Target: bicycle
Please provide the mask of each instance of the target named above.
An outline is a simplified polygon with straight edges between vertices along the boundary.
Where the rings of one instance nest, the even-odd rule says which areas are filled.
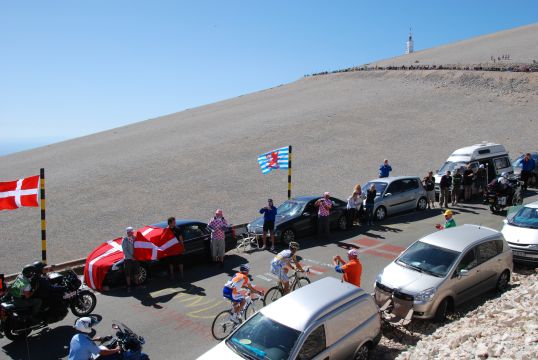
[[[275,301],[284,296],[284,289],[281,281],[278,281],[278,285],[268,289],[265,295],[264,300],[265,306]],[[297,289],[307,285],[311,282],[308,277],[297,275],[301,271],[294,270],[293,274],[289,278],[291,292]],[[309,273],[309,269],[307,269],[303,272]]]
[[[240,236],[242,236],[237,242],[236,248],[237,252],[244,252],[249,248],[260,249],[259,242],[258,244],[258,239],[259,235],[252,233],[244,233]]]
[[[251,293],[248,289],[245,295],[245,304],[240,314],[238,324],[231,320],[231,317],[233,313],[233,303],[230,302],[232,306],[228,310],[224,310],[217,314],[212,323],[212,335],[217,340],[222,340],[232,333],[242,322],[247,320],[265,305],[263,297],[259,295],[255,294],[255,297],[250,297]],[[261,306],[257,303],[261,301]]]

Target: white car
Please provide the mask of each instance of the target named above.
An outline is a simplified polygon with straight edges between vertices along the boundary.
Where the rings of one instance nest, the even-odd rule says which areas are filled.
[[[504,220],[504,225],[502,232],[513,252],[513,258],[514,262],[538,264],[538,201],[537,201],[524,206],[515,213]]]

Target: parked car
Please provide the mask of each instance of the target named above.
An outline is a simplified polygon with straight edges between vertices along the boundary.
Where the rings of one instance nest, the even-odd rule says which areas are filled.
[[[121,238],[103,243],[91,252],[87,260],[87,265],[85,268],[85,275],[86,283],[93,288],[98,290],[123,284],[125,280],[123,261],[123,256],[121,252],[104,251],[109,248],[108,244],[115,243],[115,247],[121,247]],[[202,258],[210,259],[210,231],[207,227],[206,223],[195,220],[176,219],[176,226],[182,231],[184,239],[185,257],[185,261],[198,261]],[[135,276],[136,283],[140,284],[145,282],[152,269],[159,268],[164,268],[163,264],[157,260],[140,261],[138,272]],[[225,232],[225,250],[228,251],[236,247],[235,231],[231,228]],[[167,222],[165,221],[150,226],[163,229],[167,227]],[[98,250],[104,248],[102,252]]]
[[[510,215],[504,221],[504,225],[501,231],[505,238],[508,244],[512,249],[514,262],[534,264],[538,264],[538,201],[522,206],[517,212]]]
[[[374,210],[374,218],[379,221],[384,219],[387,215],[391,215],[399,212],[416,209],[424,211],[427,207],[426,191],[423,186],[419,177],[413,176],[401,176],[397,177],[381,178],[369,181],[362,188],[364,193],[374,184],[376,188],[377,195],[375,199]]]
[[[360,288],[332,277],[327,277],[299,289],[264,307],[240,326],[225,340],[198,358],[199,360],[248,359],[367,359],[370,351],[377,345],[381,337],[381,325],[378,309],[371,296]]]
[[[512,173],[513,171],[508,152],[503,145],[492,143],[484,142],[482,143],[473,145],[458,149],[454,151],[436,173],[435,178],[436,183],[435,188],[437,197],[441,191],[439,185],[441,177],[448,171],[451,171],[452,176],[455,173],[456,169],[460,169],[462,174],[466,167],[470,164],[474,173],[480,165],[484,165],[487,171],[487,181],[488,183],[505,172]],[[474,195],[478,190],[473,186],[472,190]]]
[[[522,165],[523,157],[524,159],[525,154],[521,154],[516,160],[512,162],[512,166],[515,174],[519,177],[520,177]],[[529,187],[537,187],[538,185],[538,166],[536,166],[532,173],[532,175],[529,179],[529,184],[528,182]],[[538,152],[531,152],[531,157],[535,162],[535,164],[538,164]]]
[[[300,196],[284,202],[277,209],[277,214],[275,222],[275,237],[277,241],[281,241],[286,244],[296,240],[297,238],[315,234],[317,230],[317,217],[318,209],[314,205],[317,200],[321,198],[320,196]],[[346,213],[346,207],[347,203],[342,200],[332,197],[330,198],[333,204],[330,214],[330,227],[334,229],[344,230],[347,228]],[[256,234],[262,234],[263,226],[263,215],[247,225],[247,231]]]
[[[491,289],[505,290],[509,283],[513,267],[512,258],[512,251],[500,232],[486,227],[475,225],[464,225],[435,232],[420,239],[407,248],[400,256],[383,269],[376,279],[374,291],[395,293],[413,301],[413,317],[426,319],[433,318],[438,321],[444,320],[448,312],[453,310],[458,305]]]

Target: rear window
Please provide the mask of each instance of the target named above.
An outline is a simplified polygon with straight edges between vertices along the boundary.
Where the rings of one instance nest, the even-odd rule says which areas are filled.
[[[510,167],[510,163],[508,157],[501,157],[503,158],[498,158],[494,159],[494,164],[496,169],[499,170],[509,167]]]

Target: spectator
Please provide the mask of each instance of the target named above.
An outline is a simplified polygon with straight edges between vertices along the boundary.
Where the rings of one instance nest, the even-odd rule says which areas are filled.
[[[354,222],[358,217],[358,209],[360,208],[362,200],[361,200],[359,192],[355,190],[353,193],[347,200],[346,212],[347,224],[348,229],[352,227]]]
[[[487,185],[487,172],[483,164],[480,164],[475,174],[475,180],[474,182],[477,192],[481,194],[482,198],[486,197],[485,196],[486,189]]]
[[[390,172],[392,171],[392,167],[389,164],[387,159],[384,159],[384,161],[382,165],[380,166],[379,171],[379,178],[384,178],[389,177]]]
[[[376,195],[377,197],[377,192],[375,186],[375,184],[372,184],[368,190],[366,195],[365,206],[367,214],[367,225],[372,225],[373,217],[373,213],[375,201]]]
[[[352,249],[348,251],[348,262],[344,261],[339,255],[333,256],[333,263],[335,266],[335,271],[343,274],[343,280],[347,282],[355,285],[360,288],[361,284],[362,265],[358,257],[358,253],[357,249]]]
[[[435,227],[439,230],[450,228],[456,226],[456,223],[454,219],[453,218],[453,212],[450,210],[446,210],[444,213],[445,221],[444,225],[438,224],[435,225]]]
[[[31,308],[33,317],[32,320],[32,325],[39,323],[39,319],[36,318],[42,305],[42,300],[37,297],[33,297],[36,289],[33,285],[38,275],[36,272],[36,268],[32,265],[26,265],[21,272],[16,278],[12,284],[8,287],[10,295],[12,296],[14,305],[19,308]]]
[[[532,158],[530,153],[526,153],[526,154],[521,164],[521,179],[524,183],[523,187],[523,191],[526,191],[528,186],[529,178],[531,177],[532,173],[536,166],[535,162]]]
[[[76,320],[74,328],[79,332],[73,336],[70,342],[68,360],[80,360],[93,359],[98,357],[100,358],[107,358],[111,359],[124,358],[123,354],[115,358],[115,356],[121,352],[121,349],[117,342],[115,348],[110,349],[106,348],[100,348],[94,341],[103,341],[103,338],[97,337],[90,337],[91,334],[95,335],[95,329],[92,328],[100,322],[100,321],[96,316],[90,316],[88,317],[82,317]]]
[[[220,262],[221,267],[225,266],[224,265],[225,247],[225,232],[229,226],[226,220],[224,219],[222,209],[217,209],[213,218],[208,222],[208,227],[211,231],[211,250],[212,258],[214,262]]]
[[[453,175],[452,180],[452,191],[451,195],[452,199],[452,205],[457,205],[459,201],[460,191],[461,193],[461,187],[463,179],[463,177],[459,168],[457,168],[456,173]]]
[[[322,232],[325,236],[325,238],[328,242],[330,233],[329,226],[329,219],[330,211],[332,207],[332,201],[330,200],[330,196],[329,192],[325,192],[323,198],[319,199],[315,202],[315,206],[318,207],[318,235],[321,236]]]
[[[272,245],[270,250],[274,252],[275,239],[274,237],[275,221],[277,213],[277,208],[273,204],[273,200],[268,198],[268,205],[260,210],[258,213],[263,214],[264,218],[262,238],[263,243],[262,250],[266,250],[266,233],[269,232],[271,240]]]
[[[471,164],[468,164],[463,174],[464,197],[464,199],[466,202],[470,200],[472,192],[472,187],[474,175],[474,173],[472,169]]]
[[[433,176],[433,171],[429,171],[427,176],[422,180],[423,184],[424,187],[427,193],[427,195],[428,209],[433,208],[431,209],[435,208],[435,180]]]
[[[442,176],[440,182],[440,187],[439,204],[441,208],[443,207],[448,208],[449,197],[450,188],[452,184],[452,180],[451,173],[450,171],[446,171],[445,175]]]
[[[138,264],[134,256],[134,244],[136,240],[134,230],[132,227],[126,227],[126,235],[128,236],[123,237],[121,245],[124,256],[124,271],[126,279],[127,287],[127,291],[131,293],[131,286],[133,277],[137,272],[138,268]]]
[[[177,265],[179,272],[180,279],[183,280],[183,270],[184,254],[183,256],[184,250],[184,237],[181,229],[177,226],[175,217],[169,217],[167,223],[168,223],[168,227],[173,233],[179,244],[179,254],[166,257],[165,259],[169,266],[169,272],[171,281],[174,279],[174,269]]]

